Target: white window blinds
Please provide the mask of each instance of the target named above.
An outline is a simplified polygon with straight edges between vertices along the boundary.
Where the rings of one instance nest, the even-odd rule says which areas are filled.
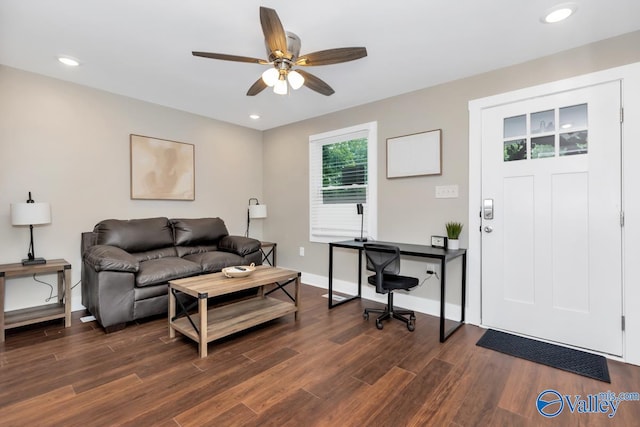
[[[309,151],[310,189],[310,240],[317,242],[329,242],[361,236],[361,221],[363,221],[363,236],[375,237],[377,220],[376,215],[377,176],[376,172],[377,124],[373,122],[344,129],[311,136]],[[359,202],[363,204],[364,216],[358,215],[356,206]]]

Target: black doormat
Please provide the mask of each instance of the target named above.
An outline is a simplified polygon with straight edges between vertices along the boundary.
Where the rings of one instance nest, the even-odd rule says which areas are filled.
[[[489,329],[480,339],[476,345],[517,357],[587,377],[610,383],[610,379],[607,362],[605,357],[584,352],[506,333]]]

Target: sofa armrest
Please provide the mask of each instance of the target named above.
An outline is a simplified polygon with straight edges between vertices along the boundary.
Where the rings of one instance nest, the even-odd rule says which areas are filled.
[[[104,245],[96,245],[87,249],[83,255],[85,263],[90,266],[96,271],[115,271],[136,273],[139,269],[139,262],[130,254],[122,249],[114,246]]]
[[[238,255],[243,256],[250,254],[259,250],[261,244],[259,240],[242,236],[223,236],[218,243],[218,249],[225,252],[234,253]]]

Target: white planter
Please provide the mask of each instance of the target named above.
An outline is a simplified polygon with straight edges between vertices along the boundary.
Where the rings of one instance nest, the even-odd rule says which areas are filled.
[[[459,240],[457,239],[448,239],[447,242],[447,249],[452,250],[458,250],[459,248]]]

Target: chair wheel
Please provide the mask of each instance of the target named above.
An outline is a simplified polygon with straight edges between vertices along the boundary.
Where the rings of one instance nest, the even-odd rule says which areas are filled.
[[[413,332],[415,329],[415,324],[413,322],[409,322],[407,325],[407,328],[408,330]]]
[[[363,318],[366,320],[370,319],[369,318],[369,314],[365,312],[364,314],[363,312]]]
[[[381,321],[377,320],[376,321],[376,325],[377,329],[381,330],[383,329],[383,325]]]

